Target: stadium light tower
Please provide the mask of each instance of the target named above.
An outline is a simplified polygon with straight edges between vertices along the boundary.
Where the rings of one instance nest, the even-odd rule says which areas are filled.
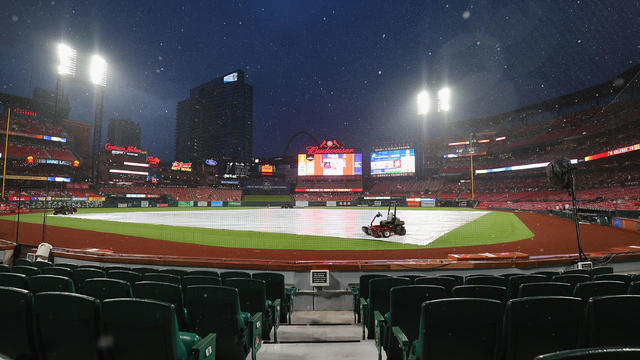
[[[75,50],[69,46],[63,43],[58,43],[57,47],[58,63],[57,71],[58,75],[63,76],[75,76],[76,72],[76,68],[77,54]]]
[[[443,87],[445,88],[441,88],[438,92],[438,112],[446,112],[450,110],[450,106],[451,92],[449,88],[447,87]]]
[[[64,43],[57,43],[56,49],[58,64],[56,70],[57,74],[56,85],[54,115],[54,119],[56,122],[60,120],[58,117],[58,110],[61,100],[64,96],[63,81],[66,78],[74,78],[76,74],[77,53],[75,49]]]
[[[89,74],[91,83],[94,85],[95,91],[95,96],[94,100],[95,104],[94,127],[92,146],[92,176],[94,181],[98,182],[99,172],[99,155],[102,137],[101,132],[102,131],[103,113],[104,87],[106,87],[107,69],[107,63],[100,55],[93,55],[90,60]]]
[[[428,114],[430,105],[430,101],[428,92],[426,90],[422,90],[417,96],[417,100],[418,112],[419,115],[424,115]]]

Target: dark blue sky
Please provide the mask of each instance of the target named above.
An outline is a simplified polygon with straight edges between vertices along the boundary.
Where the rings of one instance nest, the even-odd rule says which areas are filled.
[[[638,1],[435,1],[314,1],[294,0],[262,1],[20,1],[0,0],[0,91],[29,97],[34,86],[54,89],[55,43],[63,39],[83,54],[99,51],[109,62],[109,75],[105,98],[105,120],[119,115],[142,123],[144,148],[166,160],[173,160],[176,102],[188,96],[188,89],[238,68],[245,70],[248,82],[254,86],[254,156],[279,155],[290,135],[300,130],[308,130],[318,138],[331,137],[367,151],[371,143],[410,137],[417,121],[415,95],[425,86],[436,89],[446,83],[453,91],[453,107],[447,122],[500,113],[602,82],[637,64],[640,58],[640,6]],[[93,122],[92,90],[83,84],[69,84],[73,120]]]

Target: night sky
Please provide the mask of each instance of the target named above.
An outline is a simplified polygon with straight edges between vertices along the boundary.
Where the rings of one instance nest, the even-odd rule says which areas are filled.
[[[143,131],[142,147],[164,160],[173,160],[176,102],[187,97],[190,88],[240,68],[246,72],[246,81],[254,86],[254,156],[279,156],[290,135],[304,129],[317,137],[340,138],[345,144],[368,151],[372,143],[410,138],[419,119],[416,113],[416,95],[423,86],[434,90],[446,84],[452,89],[453,105],[447,119],[431,114],[428,121],[454,121],[500,113],[603,82],[640,62],[640,2],[629,0],[603,1],[377,1],[307,1],[303,0],[245,1],[63,1],[0,0],[0,91],[30,97],[34,86],[55,90],[55,44],[62,39],[84,55],[98,51],[110,63],[103,118],[125,117],[141,123]],[[71,98],[73,120],[93,122],[93,90],[84,84],[69,84],[66,89]],[[303,138],[293,146],[303,147],[309,141]]]

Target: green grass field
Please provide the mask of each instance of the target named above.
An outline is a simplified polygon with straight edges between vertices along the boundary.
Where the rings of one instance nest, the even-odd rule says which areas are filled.
[[[101,232],[204,245],[240,248],[312,250],[374,250],[440,248],[501,243],[516,241],[532,237],[534,235],[514,214],[505,212],[490,212],[476,220],[459,227],[440,237],[427,246],[409,245],[386,241],[303,235],[249,231],[222,230],[188,227],[130,223],[96,220],[91,220],[69,217],[47,216],[46,221],[48,225]],[[177,212],[197,210],[203,210],[203,208],[98,208],[94,209],[79,209],[79,213],[94,213],[148,211],[172,211]],[[19,221],[38,224],[42,223],[42,213],[22,214]],[[249,209],[245,207],[239,208],[227,207],[225,208],[206,208],[210,211],[240,209]],[[401,211],[432,211],[431,209],[417,208],[406,208]],[[15,220],[16,215],[0,217],[4,220]],[[448,210],[475,211],[470,209],[445,209]]]

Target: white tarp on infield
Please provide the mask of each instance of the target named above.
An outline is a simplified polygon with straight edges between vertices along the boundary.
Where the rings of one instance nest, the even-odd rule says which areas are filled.
[[[238,209],[228,210],[176,211],[98,213],[69,215],[75,218],[123,222],[233,230],[247,230],[252,231],[354,238],[390,241],[420,245],[427,245],[439,237],[460,226],[470,222],[488,213],[487,211],[410,210],[398,211],[398,217],[405,221],[407,232],[405,236],[394,235],[387,239],[375,239],[363,233],[361,227],[369,223],[378,210],[370,209]],[[381,211],[385,217],[387,211]],[[377,218],[375,224],[382,218]]]

